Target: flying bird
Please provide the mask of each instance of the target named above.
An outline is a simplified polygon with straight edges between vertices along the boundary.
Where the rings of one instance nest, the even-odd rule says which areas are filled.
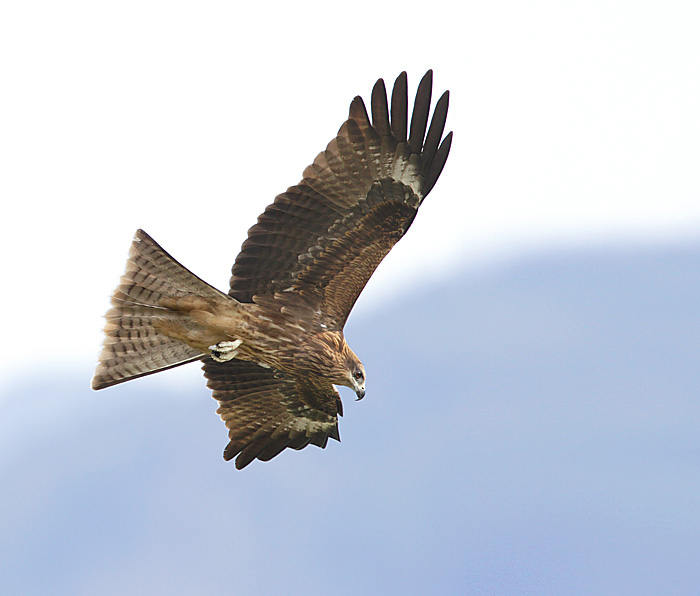
[[[105,339],[91,387],[99,389],[194,361],[202,361],[207,384],[220,406],[217,411],[229,430],[229,442],[223,454],[241,470],[256,458],[266,462],[287,448],[298,450],[311,444],[324,448],[329,438],[339,440],[338,416],[342,415],[342,403],[336,385],[351,387],[359,400],[365,396],[366,376],[364,366],[346,342],[342,331],[352,307],[378,265],[411,225],[423,200],[434,186],[448,158],[453,133],[443,136],[449,99],[447,91],[437,100],[428,126],[433,81],[431,70],[420,80],[409,125],[406,72],[395,80],[389,105],[384,81],[379,78],[371,93],[371,121],[361,96],[353,98],[347,118],[336,136],[304,172],[301,182],[276,197],[251,228],[233,265],[228,295],[214,288],[181,265],[142,230],[136,231],[123,276],[111,299],[112,307],[106,314]]]

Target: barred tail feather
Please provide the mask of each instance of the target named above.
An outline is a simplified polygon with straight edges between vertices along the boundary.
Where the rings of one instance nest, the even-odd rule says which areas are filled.
[[[201,351],[159,332],[157,328],[172,322],[182,323],[183,313],[162,307],[161,302],[162,298],[175,298],[192,293],[202,296],[219,297],[221,293],[196,276],[176,261],[142,230],[138,230],[131,246],[125,272],[112,297],[112,308],[106,313],[105,339],[97,368],[92,381],[92,389],[100,389],[132,379],[201,359],[204,355]]]

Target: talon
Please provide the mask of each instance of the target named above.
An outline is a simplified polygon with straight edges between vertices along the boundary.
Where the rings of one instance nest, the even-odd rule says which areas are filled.
[[[237,348],[242,344],[242,341],[239,339],[234,341],[223,341],[208,347],[211,351],[211,356],[214,361],[222,363],[229,361],[235,358],[238,352]]]

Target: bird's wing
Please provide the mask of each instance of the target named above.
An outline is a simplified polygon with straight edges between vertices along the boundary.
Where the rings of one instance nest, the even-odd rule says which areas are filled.
[[[302,294],[325,313],[331,325],[341,330],[357,298],[379,263],[410,226],[422,201],[432,189],[448,157],[452,133],[443,138],[449,95],[446,91],[436,103],[432,119],[428,127],[432,88],[432,71],[428,71],[419,84],[409,127],[406,72],[398,76],[393,88],[390,109],[383,80],[378,80],[371,93],[371,122],[360,96],[352,101],[348,120],[342,125],[337,136],[305,171],[302,181],[275,198],[251,229],[233,266],[229,294],[241,302],[252,302],[253,297],[291,291]]]
[[[301,449],[311,444],[324,448],[329,438],[340,440],[337,422],[338,415],[342,415],[342,406],[339,395],[331,385],[324,386],[293,378],[278,370],[263,367],[255,363],[235,359],[225,363],[217,363],[208,358],[202,367],[208,384],[220,406],[217,411],[229,430],[229,443],[224,452],[224,459],[229,460],[236,457],[235,466],[240,470],[256,458],[263,461],[270,460],[286,448]]]

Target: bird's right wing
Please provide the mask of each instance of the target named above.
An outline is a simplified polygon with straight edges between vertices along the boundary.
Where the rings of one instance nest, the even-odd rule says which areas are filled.
[[[236,359],[223,363],[215,362],[210,358],[205,361],[203,368],[208,387],[213,390],[213,396],[219,403],[218,413],[228,428],[230,441],[224,452],[224,459],[230,460],[236,457],[235,466],[240,470],[256,458],[267,462],[286,448],[299,450],[311,444],[324,448],[329,438],[340,440],[338,429],[338,415],[343,415],[340,397],[332,386],[321,386],[310,380],[295,379],[280,371],[253,363]]]

